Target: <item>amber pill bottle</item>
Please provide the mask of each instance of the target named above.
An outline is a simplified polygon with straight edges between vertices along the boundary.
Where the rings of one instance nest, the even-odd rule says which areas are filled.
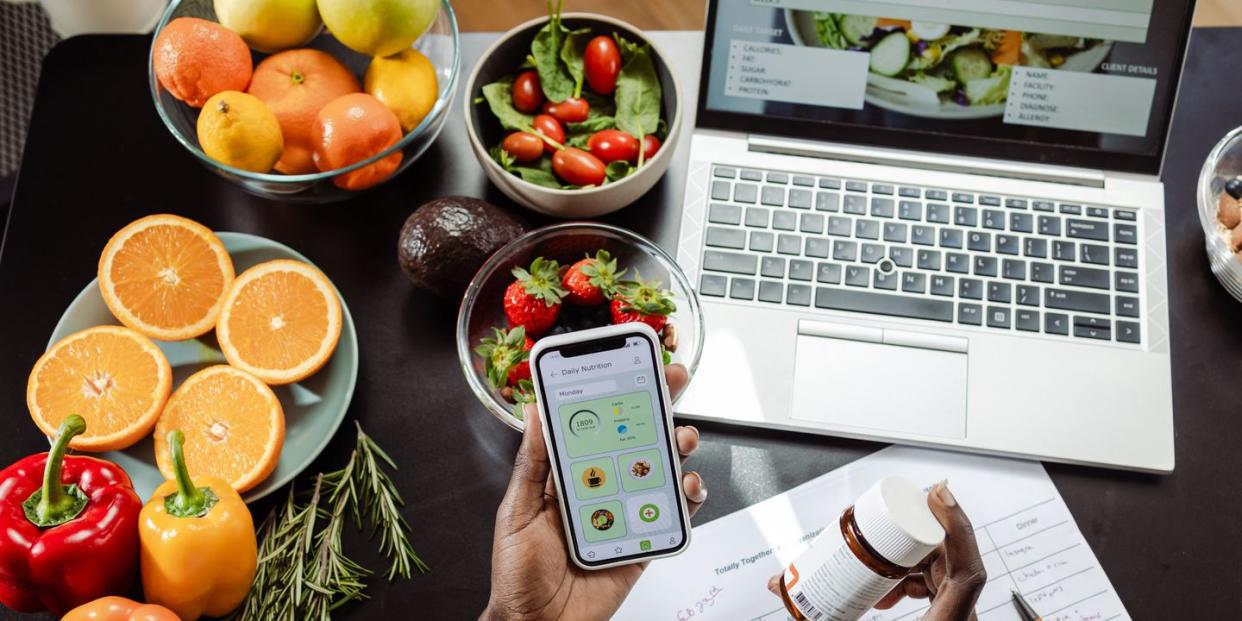
[[[943,541],[945,532],[928,507],[927,493],[902,477],[887,477],[873,485],[833,523],[812,541],[811,545],[787,567],[780,581],[781,597],[790,615],[797,621],[857,621],[934,549]]]

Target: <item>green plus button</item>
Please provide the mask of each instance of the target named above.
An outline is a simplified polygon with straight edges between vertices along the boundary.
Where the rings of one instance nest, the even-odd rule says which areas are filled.
[[[650,523],[654,522],[660,518],[660,510],[655,504],[649,503],[640,507],[638,514],[640,518],[643,522]]]

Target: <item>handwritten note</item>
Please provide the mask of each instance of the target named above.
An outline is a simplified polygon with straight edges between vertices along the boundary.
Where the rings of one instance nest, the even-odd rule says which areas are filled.
[[[1011,601],[1010,591],[1020,591],[1046,621],[1114,621],[1131,619],[1051,480],[1039,463],[892,446],[751,507],[695,528],[689,551],[679,557],[653,562],[614,619],[641,621],[712,621],[721,620],[784,621],[789,618],[778,600],[766,590],[767,580],[795,557],[827,525],[875,481],[887,475],[899,475],[927,487],[945,478],[974,523],[980,551],[988,571],[988,582],[976,607],[980,621],[1020,621]],[[871,612],[864,621],[919,621],[928,608],[925,600],[907,600],[890,610]]]

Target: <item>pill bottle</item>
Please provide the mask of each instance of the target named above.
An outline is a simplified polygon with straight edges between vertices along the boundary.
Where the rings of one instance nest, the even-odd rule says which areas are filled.
[[[781,597],[790,615],[797,621],[857,621],[934,549],[944,540],[944,531],[928,506],[926,493],[907,480],[899,477],[888,477],[877,482],[812,541],[811,545],[787,567],[780,581]]]

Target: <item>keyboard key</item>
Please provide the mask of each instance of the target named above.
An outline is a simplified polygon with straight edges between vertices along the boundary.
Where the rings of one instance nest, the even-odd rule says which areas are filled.
[[[876,217],[892,218],[894,214],[894,199],[874,197],[871,200],[871,216]]]
[[[921,225],[911,225],[911,243],[919,245],[931,246],[935,245],[935,231],[933,227]]]
[[[801,254],[802,244],[802,237],[792,234],[779,234],[777,244],[777,250],[778,254],[797,255]]]
[[[998,234],[996,237],[996,252],[1000,254],[1017,255],[1020,253],[1020,240],[1017,236],[1011,235],[1006,235]]]
[[[1109,241],[1108,223],[1102,222],[1074,219],[1068,219],[1066,222],[1067,227],[1066,231],[1068,237],[1098,241]]]
[[[1071,204],[1064,204],[1064,203],[1060,205],[1059,210],[1061,213],[1071,215],[1082,215],[1082,209],[1081,205]]]
[[[1116,321],[1116,340],[1119,342],[1140,344],[1140,325],[1136,322]]]
[[[1052,257],[1055,260],[1070,261],[1075,261],[1076,249],[1076,243],[1068,241],[1058,241],[1053,241],[1053,248]]]
[[[902,283],[901,288],[903,292],[914,293],[924,293],[926,290],[926,275],[921,273],[913,272],[905,272],[902,276]]]
[[[1002,262],[1001,276],[1006,279],[1013,280],[1026,280],[1026,262],[1016,259],[1003,259]]]
[[[740,174],[743,180],[754,181],[762,181],[763,175],[760,171],[747,169],[743,169]]]
[[[949,322],[953,321],[953,303],[949,301],[861,291],[854,291],[836,288],[816,287],[815,296],[815,305],[820,308],[911,318]]]
[[[830,178],[822,177],[818,179],[818,187],[825,189],[832,189],[837,190],[841,189],[842,185],[840,180],[835,178]]]
[[[1028,206],[1028,202],[1024,199],[1010,198],[1005,200],[1005,207],[1013,209],[1026,209]]]
[[[729,200],[731,192],[731,183],[728,181],[720,180],[716,180],[712,182],[711,191],[711,196],[712,200]]]
[[[843,216],[829,216],[827,231],[828,235],[847,237],[851,236],[852,226],[851,219]]]
[[[813,177],[802,175],[796,175],[792,177],[792,183],[797,186],[812,187],[815,185],[815,180]]]
[[[932,250],[918,250],[917,255],[919,269],[928,270],[939,270],[941,266],[941,255],[940,251]]]
[[[1069,319],[1067,315],[1058,313],[1045,313],[1044,318],[1044,332],[1048,334],[1065,335],[1069,335]]]
[[[889,184],[884,184],[874,183],[871,187],[871,191],[875,194],[888,195],[892,195],[894,192],[894,187]]]
[[[1070,266],[1062,266],[1059,271],[1059,284],[1099,289],[1110,289],[1110,276],[1107,270],[1091,268]]]
[[[720,178],[732,179],[736,177],[737,171],[733,168],[717,166],[713,171],[713,176]]]
[[[833,259],[839,261],[857,261],[858,246],[857,242],[849,241],[835,241],[833,245]]]
[[[1092,207],[1088,206],[1090,207],[1086,207],[1086,215],[1090,217],[1101,218],[1109,218],[1109,213],[1108,209],[1100,207]]]
[[[706,230],[705,242],[707,246],[734,249],[744,249],[746,242],[746,231],[741,229],[710,226]]]
[[[998,272],[998,262],[997,258],[988,256],[975,256],[973,263],[973,271],[974,275],[996,277]]]
[[[945,269],[950,272],[964,274],[970,273],[970,256],[966,254],[950,252],[946,253],[945,264]]]
[[[805,281],[811,281],[815,274],[815,269],[814,265],[811,261],[799,259],[792,259],[789,263],[789,272],[788,276],[790,280]]]
[[[822,214],[808,213],[802,213],[799,219],[799,230],[804,233],[821,234],[823,233],[825,222],[825,218]]]
[[[758,193],[758,186],[747,183],[737,183],[734,189],[733,201],[742,203],[753,204],[757,201]]]
[[[762,187],[761,198],[761,203],[770,206],[783,206],[785,199],[785,188],[771,185],[766,185]]]
[[[1011,231],[1025,233],[1031,233],[1034,229],[1034,215],[1027,213],[1011,213],[1009,219]]]
[[[940,228],[939,245],[943,247],[958,249],[963,248],[963,233],[960,229]]]
[[[816,199],[815,208],[817,211],[838,212],[840,209],[840,194],[833,192],[825,192],[821,191],[816,193]]]
[[[908,247],[902,247],[894,246],[889,248],[889,258],[898,266],[908,268],[913,265],[914,250]]]
[[[705,296],[722,297],[726,294],[727,278],[723,276],[711,274],[703,274],[700,279],[699,294]]]
[[[1137,243],[1137,230],[1136,225],[1116,223],[1113,226],[1115,242],[1120,243],[1133,245]]]
[[[774,237],[772,233],[755,231],[750,233],[748,249],[752,251],[763,252],[771,252],[774,247]]]
[[[765,277],[776,278],[783,278],[785,275],[786,259],[780,257],[764,256],[760,263],[760,275]]]
[[[759,292],[758,299],[763,302],[778,303],[782,302],[784,287],[784,283],[773,281],[761,281],[759,284]]]
[[[748,278],[732,278],[731,283],[729,297],[735,299],[753,300],[755,293],[755,281]]]
[[[866,198],[860,195],[848,194],[844,196],[844,212],[849,214],[860,215],[865,215],[866,211]]]
[[[1009,283],[999,282],[989,282],[987,286],[988,291],[987,296],[988,301],[1000,303],[1008,303],[1012,301],[1012,288]]]
[[[771,225],[773,229],[784,231],[793,231],[797,228],[798,216],[796,212],[785,210],[775,210],[772,215]]]
[[[812,195],[810,191],[803,189],[796,189],[789,190],[788,196],[788,205],[790,208],[803,209],[811,209]]]
[[[758,257],[751,255],[735,253],[705,250],[703,266],[705,270],[748,275],[755,275],[758,263]]]
[[[870,239],[872,240],[879,239],[880,233],[880,222],[873,220],[860,218],[855,220],[855,237],[862,239]]]
[[[1055,206],[1052,202],[1046,201],[1032,201],[1032,209],[1036,211],[1051,212],[1055,211]]]
[[[929,203],[927,206],[927,221],[933,223],[946,224],[950,223],[950,210],[949,205],[938,203]]]
[[[1040,332],[1040,313],[1037,311],[1022,309],[1018,309],[1015,313],[1015,326],[1019,331],[1036,332]]]
[[[816,280],[821,283],[832,284],[840,284],[842,275],[842,270],[841,265],[832,263],[820,262],[817,266],[817,271]]]
[[[983,211],[982,227],[995,230],[1005,230],[1005,212],[1001,211],[988,209]]]
[[[1115,272],[1115,279],[1114,288],[1120,292],[1137,293],[1139,289],[1137,273],[1129,272]]]
[[[989,306],[987,309],[987,326],[994,328],[1010,329],[1011,325],[1011,310],[1007,307]]]
[[[1016,288],[1015,302],[1020,305],[1038,307],[1040,304],[1040,290],[1038,286],[1026,285],[1018,285]]]
[[[943,190],[927,189],[924,194],[928,200],[933,200],[944,201],[949,199],[948,192]]]
[[[969,193],[954,192],[952,195],[952,199],[954,202],[965,203],[974,203],[974,195]]]
[[[1056,216],[1038,216],[1038,230],[1039,234],[1047,236],[1061,236],[1061,218]]]
[[[992,196],[982,195],[978,197],[979,204],[986,206],[1001,206],[1001,199],[996,196]]]
[[[1132,268],[1138,268],[1137,250],[1131,248],[1126,248],[1118,247],[1114,249],[1114,262],[1117,267]]]
[[[846,181],[845,186],[846,190],[850,192],[860,192],[864,193],[867,192],[867,182],[849,180],[851,181]]]
[[[957,226],[965,226],[972,227],[978,225],[978,210],[973,207],[958,206],[954,208],[954,224]]]
[[[771,210],[759,207],[748,207],[745,211],[745,225],[749,227],[766,228],[768,227]]]
[[[850,286],[865,287],[869,285],[871,269],[867,267],[855,266],[846,266],[844,270],[845,276],[845,284]]]
[[[977,304],[963,303],[959,303],[957,309],[957,322],[961,324],[978,326],[982,325],[982,306]]]
[[[991,252],[991,233],[971,231],[967,236],[967,248],[972,251],[983,252]]]
[[[712,203],[709,208],[708,221],[711,223],[737,225],[741,223],[741,218],[742,210],[740,206],[717,203]]]
[[[886,222],[883,226],[883,238],[885,242],[906,243],[907,239],[907,232],[908,228],[906,224],[895,222]]]
[[[1109,265],[1109,249],[1107,246],[1084,243],[1080,244],[1080,259],[1083,263],[1101,265]]]
[[[1044,293],[1044,306],[1053,309],[1108,314],[1111,305],[1109,295],[1105,294],[1068,290],[1045,288]]]
[[[786,303],[790,305],[799,306],[809,306],[811,302],[811,286],[800,284],[788,284],[786,290]]]
[[[958,284],[958,296],[965,299],[981,300],[983,296],[983,281],[975,279],[961,278]]]
[[[1043,283],[1051,283],[1055,282],[1054,266],[1049,263],[1037,263],[1033,262],[1031,265],[1031,280]]]
[[[922,198],[922,192],[921,188],[903,186],[898,189],[898,196],[909,198]]]
[[[1093,317],[1074,316],[1074,336],[1082,338],[1087,338],[1101,340],[1111,340],[1111,321]]]
[[[1121,220],[1132,221],[1136,221],[1136,212],[1132,211],[1118,209],[1113,212],[1115,219]]]
[[[922,204],[915,201],[910,201],[902,200],[898,206],[898,218],[905,220],[922,221]]]
[[[783,184],[787,184],[789,180],[789,176],[784,173],[768,172],[766,178],[769,183]]]
[[[878,269],[874,272],[873,283],[873,287],[877,289],[892,291],[896,290],[898,285],[899,277],[896,273],[885,272]]]
[[[1041,258],[1047,258],[1048,244],[1047,240],[1033,237],[1029,237],[1024,240],[1024,255],[1028,257]]]
[[[952,297],[955,293],[955,278],[951,276],[932,275],[930,279],[930,293],[935,295]]]
[[[818,237],[807,237],[805,242],[804,253],[805,256],[816,258],[827,258],[829,251],[829,240]]]
[[[860,260],[866,263],[876,263],[883,259],[885,254],[885,246],[879,244],[865,243],[861,245]]]
[[[1119,316],[1128,317],[1139,317],[1139,301],[1137,298],[1124,296],[1116,296],[1115,301],[1115,314]]]

